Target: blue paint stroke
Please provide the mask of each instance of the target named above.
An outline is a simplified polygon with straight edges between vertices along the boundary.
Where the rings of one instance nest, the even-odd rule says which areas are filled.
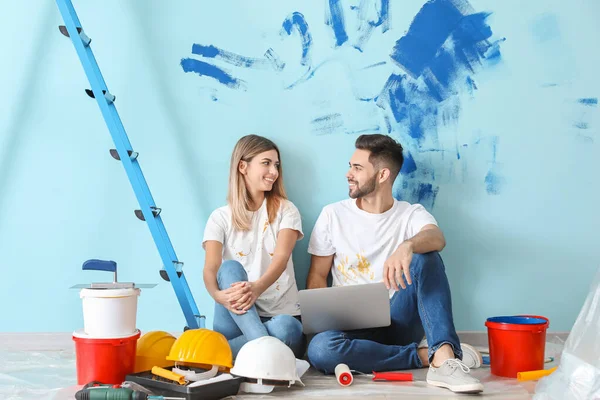
[[[473,95],[474,91],[478,89],[478,88],[474,80],[469,76],[467,76],[466,81],[467,88],[470,94]]]
[[[347,131],[346,134],[354,134],[373,133],[379,133],[381,130],[382,129],[378,126],[374,126],[374,127],[362,129],[351,131]]]
[[[343,127],[343,122],[341,114],[335,113],[316,118],[311,121],[311,123],[313,126],[313,131],[320,135],[327,134],[331,134],[335,132],[339,128]]]
[[[272,65],[268,59],[248,57],[236,54],[216,47],[212,45],[207,46],[199,44],[192,44],[192,53],[207,58],[219,59],[225,62],[239,67],[252,68],[264,68]]]
[[[505,180],[494,172],[492,168],[488,173],[485,178],[486,189],[487,193],[492,195],[496,195],[500,194],[501,188]]]
[[[432,61],[438,51],[450,35],[456,28],[465,14],[452,3],[462,4],[467,3],[463,1],[433,0],[426,3],[417,14],[413,20],[407,33],[397,41],[392,53],[391,58],[408,72],[415,77],[419,77]]]
[[[367,67],[360,68],[363,70],[372,68],[384,65],[388,64],[387,63],[386,61],[381,61],[383,62],[380,62],[366,66]]]
[[[579,129],[589,129],[589,124],[584,122],[578,122],[574,124],[575,127]]]
[[[431,0],[423,6],[412,22],[407,33],[397,41],[391,54],[392,60],[402,67],[414,78],[423,77],[432,98],[441,102],[453,94],[450,86],[458,76],[458,72],[466,69],[474,73],[474,65],[486,57],[492,59],[500,57],[499,48],[500,40],[496,44],[496,49],[494,55],[488,52],[493,46],[488,40],[492,35],[492,31],[485,21],[490,13],[473,13],[470,4],[465,0]],[[444,46],[447,40],[451,41],[451,46]]]
[[[243,82],[233,77],[223,70],[213,65],[195,59],[187,58],[181,59],[181,66],[184,72],[194,72],[201,76],[205,76],[210,77],[231,88],[239,88]]]
[[[345,29],[345,23],[344,16],[340,0],[329,0],[329,6],[327,10],[326,20],[326,24],[332,27],[334,35],[336,40],[335,47],[338,47],[342,45],[348,40],[348,36]]]
[[[378,106],[385,109],[389,106],[389,108],[396,122],[406,125],[407,134],[418,141],[424,140],[426,131],[436,128],[435,123],[438,113],[438,108],[437,103],[431,101],[427,93],[422,92],[417,85],[416,81],[412,80],[405,75],[400,75],[392,74],[388,79],[377,101]]]
[[[310,60],[310,56],[309,54],[312,43],[312,37],[309,31],[307,23],[303,14],[298,12],[294,12],[287,17],[284,21],[282,25],[283,30],[288,36],[291,35],[293,29],[297,30],[300,35],[302,39],[302,54],[301,65],[309,65]]]
[[[389,0],[361,0],[358,9],[358,18],[359,22],[358,33],[358,38],[354,46],[358,50],[362,52],[365,44],[370,38],[375,28],[382,26],[382,34],[389,30],[390,25],[389,18]],[[377,7],[377,12],[375,18],[368,17],[369,11]]]
[[[265,57],[272,63],[274,68],[279,71],[283,70],[285,66],[285,62],[281,61],[280,57],[278,56],[272,48],[269,48],[265,53]]]
[[[588,106],[594,106],[598,105],[598,98],[580,98],[579,100],[578,98],[578,103]]]
[[[403,180],[402,187],[394,191],[394,197],[399,200],[403,200],[412,203],[419,203],[427,209],[433,209],[437,195],[439,191],[439,187],[429,182],[418,182],[420,181],[410,180]]]
[[[416,171],[417,167],[414,159],[411,153],[405,150],[404,161],[401,171],[400,170],[401,174],[406,175],[410,174]]]

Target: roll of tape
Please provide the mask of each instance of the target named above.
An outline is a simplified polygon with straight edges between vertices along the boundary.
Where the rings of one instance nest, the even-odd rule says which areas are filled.
[[[335,368],[335,374],[337,382],[342,386],[348,386],[352,384],[353,380],[353,376],[350,369],[349,368],[346,364],[338,364]]]

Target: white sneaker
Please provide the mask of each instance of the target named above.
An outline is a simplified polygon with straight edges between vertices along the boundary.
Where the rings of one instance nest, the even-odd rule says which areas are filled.
[[[456,393],[469,393],[473,394],[482,392],[484,388],[479,380],[469,375],[470,370],[460,359],[447,359],[441,366],[437,367],[430,366],[428,371],[426,380],[428,384],[439,387],[446,388]]]
[[[468,368],[472,369],[476,368],[480,368],[483,363],[483,361],[481,353],[471,345],[464,343],[460,343],[461,348],[463,353],[462,361]],[[419,342],[418,347],[419,349],[424,348],[428,348],[428,343],[426,338],[424,338]]]

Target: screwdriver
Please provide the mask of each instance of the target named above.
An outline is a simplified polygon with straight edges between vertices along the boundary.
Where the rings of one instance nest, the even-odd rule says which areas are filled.
[[[128,388],[121,388],[99,387],[97,388],[86,389],[78,391],[75,395],[75,400],[186,400],[182,397],[168,397],[157,395],[149,395],[146,393],[139,391],[135,391]]]

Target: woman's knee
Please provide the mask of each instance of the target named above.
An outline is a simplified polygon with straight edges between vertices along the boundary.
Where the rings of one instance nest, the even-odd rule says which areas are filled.
[[[301,322],[293,316],[287,315],[279,315],[274,317],[266,324],[269,335],[278,338],[292,349],[297,357],[301,357],[304,350],[304,336]]]
[[[217,273],[217,279],[220,289],[225,289],[224,285],[228,287],[232,282],[247,281],[248,279],[247,274],[242,264],[237,261],[233,260],[225,260],[221,265]]]

